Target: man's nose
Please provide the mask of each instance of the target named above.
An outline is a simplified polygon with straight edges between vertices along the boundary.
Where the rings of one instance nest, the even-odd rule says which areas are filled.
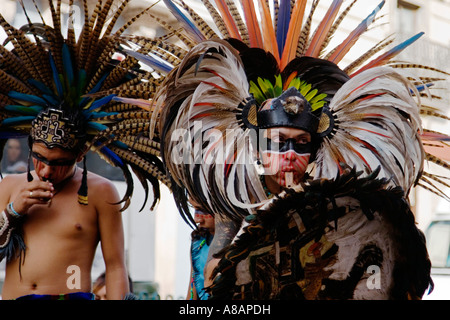
[[[292,161],[296,159],[295,151],[291,149],[287,151],[285,155],[285,159],[288,160]]]
[[[50,166],[45,164],[42,164],[41,170],[40,175],[41,173],[42,178],[49,179],[51,177],[53,170],[54,169]]]
[[[204,219],[203,215],[197,214],[196,214],[194,218],[194,220],[196,223],[200,223],[204,221]]]

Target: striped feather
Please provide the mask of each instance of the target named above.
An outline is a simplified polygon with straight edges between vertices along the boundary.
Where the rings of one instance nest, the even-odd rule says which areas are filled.
[[[235,21],[243,42],[248,45],[249,43],[248,32],[247,27],[243,21],[239,12],[234,2],[234,0],[225,0],[226,4],[229,9],[234,21]]]
[[[243,0],[242,3],[245,18],[247,27],[248,27],[249,43],[251,47],[263,48],[263,41],[258,20],[256,14],[254,6],[253,0]]]
[[[384,64],[391,59],[397,55],[407,47],[413,43],[421,37],[425,33],[421,32],[399,44],[387,52],[381,55],[377,58],[368,63],[357,71],[352,74],[351,76],[353,77],[362,72],[371,68]]]
[[[324,42],[322,43],[320,52],[322,53],[323,51],[328,45],[333,36],[338,29],[342,22],[347,16],[351,9],[353,7],[357,0],[353,0],[353,2],[348,5],[345,9],[337,18],[330,29],[326,38]]]
[[[175,17],[177,17],[178,21],[182,24],[186,31],[192,38],[195,42],[200,42],[207,39],[205,37],[201,32],[181,11],[171,0],[163,0],[166,5]]]
[[[202,0],[203,5],[204,4],[212,18],[214,22],[222,36],[222,38],[227,38],[229,37],[229,33],[223,19],[222,19],[220,15],[217,11],[215,7],[211,4],[209,0]]]
[[[316,32],[305,54],[307,56],[318,57],[320,52],[321,46],[325,40],[334,20],[338,13],[343,1],[341,0],[334,0],[330,7],[325,16],[317,28]]]
[[[242,41],[239,31],[229,10],[224,0],[215,0],[215,2],[220,13],[224,23],[230,36],[230,37],[235,38]]]
[[[353,46],[361,35],[363,33],[367,30],[368,26],[372,23],[376,15],[381,9],[386,1],[383,0],[368,17],[361,22],[355,30],[351,32],[349,36],[334,50],[334,53],[327,59],[337,64],[340,62],[345,55]]]
[[[297,57],[304,56],[305,51],[306,53],[307,46],[309,42],[309,38],[313,16],[319,2],[319,0],[314,0],[312,4],[311,3],[311,8],[307,18],[300,34],[297,49],[297,54],[296,52]]]
[[[206,39],[208,39],[212,38],[216,36],[215,32],[212,30],[202,17],[201,17],[182,0],[180,0],[180,3],[184,10],[186,10],[192,18],[197,25],[198,28],[200,29],[201,33],[205,35]]]

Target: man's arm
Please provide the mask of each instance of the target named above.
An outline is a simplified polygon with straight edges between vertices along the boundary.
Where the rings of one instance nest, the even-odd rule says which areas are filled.
[[[213,272],[215,268],[218,264],[221,258],[215,258],[214,255],[231,243],[240,229],[241,224],[226,217],[225,216],[215,215],[215,231],[213,240],[212,240],[208,254],[208,258],[204,273],[205,281],[205,287],[210,286],[213,282]]]
[[[96,189],[97,194],[90,195],[90,199],[101,194],[100,201],[98,201],[97,209],[99,220],[99,226],[101,246],[106,268],[106,294],[108,300],[119,300],[124,299],[125,295],[129,292],[128,275],[125,264],[124,251],[124,238],[122,216],[119,205],[112,203],[117,203],[120,199],[116,189],[110,181],[102,181]]]
[[[16,254],[15,249],[19,249],[24,247],[23,238],[15,236],[15,231],[22,221],[23,216],[18,214],[16,210],[10,202],[11,194],[18,182],[17,176],[7,176],[0,183],[0,210],[2,210],[0,213],[0,261],[6,257],[7,260],[12,259],[15,254]]]

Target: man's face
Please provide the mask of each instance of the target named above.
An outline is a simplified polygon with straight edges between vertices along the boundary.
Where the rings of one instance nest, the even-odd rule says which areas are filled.
[[[215,225],[214,217],[210,214],[203,212],[199,210],[195,210],[194,221],[197,223],[199,228],[209,229],[208,230],[209,232],[213,234],[214,233]]]
[[[40,180],[52,182],[54,184],[58,184],[73,174],[73,169],[78,159],[77,155],[72,152],[58,148],[49,149],[42,143],[33,143],[32,150],[33,162],[36,174],[37,174]]]
[[[265,170],[266,177],[266,181],[274,183],[280,187],[291,187],[300,183],[303,178],[310,159],[310,148],[311,134],[301,129],[284,127],[275,128],[267,129],[265,135],[267,139],[267,147],[262,152],[262,159]]]

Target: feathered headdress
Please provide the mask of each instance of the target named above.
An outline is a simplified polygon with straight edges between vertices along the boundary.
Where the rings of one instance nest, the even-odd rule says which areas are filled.
[[[316,135],[315,172],[316,177],[335,178],[345,166],[355,167],[368,175],[380,166],[380,177],[387,177],[395,186],[401,186],[406,193],[417,183],[445,197],[435,183],[448,186],[444,180],[435,175],[424,172],[424,160],[434,161],[449,170],[449,165],[424,151],[422,140],[433,135],[423,135],[420,115],[427,114],[450,120],[431,107],[421,104],[421,95],[429,95],[431,83],[442,80],[422,77],[406,77],[400,74],[400,69],[428,69],[422,65],[393,62],[393,58],[423,35],[420,33],[390,49],[385,50],[393,41],[389,36],[342,69],[337,66],[373,22],[386,1],[382,1],[337,47],[330,48],[330,40],[357,0],[353,1],[341,11],[343,0],[333,0],[315,29],[313,25],[319,1],[274,1],[272,7],[265,1],[242,0],[239,5],[233,1],[216,0],[214,5],[208,0],[202,0],[216,26],[211,26],[184,1],[163,0],[165,4],[182,25],[185,33],[156,19],[168,30],[168,36],[156,39],[148,55],[133,54],[156,70],[167,74],[155,98],[157,109],[153,116],[150,138],[160,134],[163,160],[173,180],[177,203],[183,203],[188,195],[210,212],[241,218],[267,199],[255,164],[257,149],[252,142],[252,129],[267,127],[260,112],[262,105],[289,92],[300,97],[304,104],[320,118]],[[175,36],[181,41],[176,44],[167,41],[170,36]],[[437,133],[436,139],[446,140],[448,136]],[[282,124],[276,120],[271,125]]]
[[[70,150],[92,150],[111,165],[119,168],[123,171],[128,187],[123,199],[126,208],[133,191],[133,181],[131,172],[134,172],[148,193],[148,181],[152,184],[155,196],[153,206],[159,198],[159,181],[169,183],[159,157],[159,143],[149,139],[150,104],[146,102],[157,81],[149,72],[140,68],[137,60],[121,50],[122,35],[132,23],[148,11],[144,10],[113,32],[114,27],[129,1],[123,1],[116,5],[115,0],[98,1],[91,14],[86,0],[79,3],[83,9],[78,21],[82,28],[77,38],[73,23],[78,17],[70,16],[67,30],[62,30],[61,0],[48,0],[52,20],[50,25],[45,21],[38,6],[33,2],[41,20],[33,23],[21,1],[28,23],[20,29],[11,26],[0,13],[0,24],[8,37],[0,48],[0,75],[2,83],[0,90],[0,136],[4,144],[8,138],[30,136],[31,140],[45,143],[47,147],[58,147]],[[87,205],[86,167],[79,193],[79,202]],[[146,103],[141,107],[124,102],[126,98],[143,99]],[[73,0],[69,2],[70,12],[75,13]],[[122,100],[115,100],[118,95]]]

